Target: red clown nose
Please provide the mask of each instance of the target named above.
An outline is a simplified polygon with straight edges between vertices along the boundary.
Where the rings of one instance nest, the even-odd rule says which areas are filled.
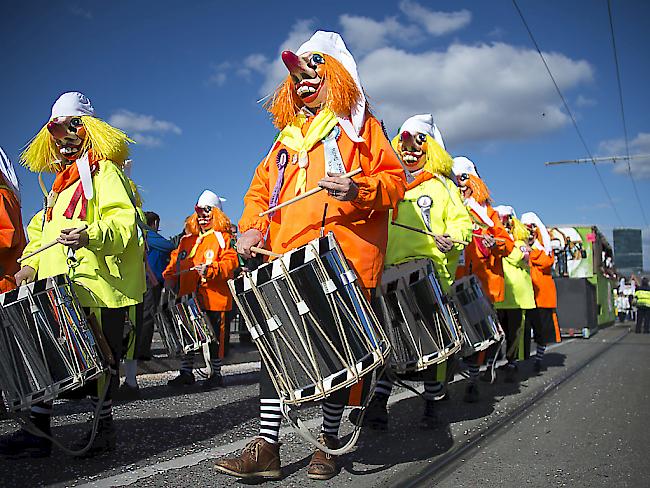
[[[401,134],[401,138],[403,142],[405,142],[409,140],[411,138],[411,134],[407,131],[403,131]]]
[[[291,72],[300,71],[300,58],[290,51],[283,51],[281,55],[283,61],[288,70]]]
[[[61,139],[67,135],[67,130],[65,126],[53,120],[47,124],[47,128],[51,135],[57,139]]]

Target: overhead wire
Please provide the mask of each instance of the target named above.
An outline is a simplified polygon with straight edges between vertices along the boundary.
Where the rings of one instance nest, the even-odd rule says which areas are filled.
[[[620,224],[624,225],[611,196],[606,186],[602,176],[594,160],[594,158],[579,128],[576,120],[552,73],[542,52],[521,10],[518,5],[516,0],[512,0],[513,4],[519,15],[528,33],[530,38],[540,57],[546,69],[563,104],[566,111],[570,118],[578,136],[583,145],[601,184],[613,211]]]
[[[609,17],[609,22],[616,73],[621,115],[624,135],[625,147],[627,159],[627,171],[632,183],[634,194],[641,212],[646,227],[649,226],[645,211],[641,201],[635,179],[632,173],[631,168],[630,161],[629,140],[626,120],[624,108],[623,96],[619,62],[618,58],[611,5],[611,0],[607,0],[608,13]]]

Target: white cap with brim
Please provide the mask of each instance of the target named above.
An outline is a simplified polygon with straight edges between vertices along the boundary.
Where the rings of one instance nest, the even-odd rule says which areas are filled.
[[[405,131],[413,135],[417,133],[421,133],[429,135],[444,149],[446,149],[444,143],[441,133],[434,122],[432,114],[418,114],[420,115],[415,115],[406,120],[402,125],[399,131],[400,134]]]
[[[453,158],[453,165],[452,170],[454,175],[457,176],[464,174],[469,174],[474,176],[479,177],[479,176],[474,163],[470,159],[461,156]]]
[[[346,46],[341,36],[337,32],[316,31],[311,38],[300,46],[295,54],[300,55],[309,52],[317,52],[328,55],[333,57],[343,65],[355,82],[360,93],[360,97],[356,104],[351,110],[351,121],[337,114],[341,127],[345,130],[347,135],[355,142],[360,142],[364,140],[359,136],[365,120],[366,100],[358,73],[356,62]]]
[[[58,98],[52,107],[51,119],[58,117],[79,116],[95,116],[95,111],[89,99],[83,94],[79,92],[66,92]]]
[[[506,216],[514,216],[516,219],[516,213],[513,207],[512,206],[504,205],[501,205],[493,207],[494,209],[501,217]]]
[[[212,191],[208,190],[204,190],[198,199],[197,204],[198,207],[215,207],[222,211],[222,202],[226,202],[226,199],[220,197]]]
[[[535,224],[540,231],[542,239],[542,245],[544,250],[547,254],[552,255],[553,249],[550,236],[548,230],[539,217],[533,212],[527,212],[521,215],[521,221],[524,225]]]

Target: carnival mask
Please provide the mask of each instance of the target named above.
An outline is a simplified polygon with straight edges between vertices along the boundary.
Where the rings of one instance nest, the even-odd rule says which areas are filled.
[[[86,130],[83,125],[81,117],[77,116],[68,116],[66,117],[55,117],[47,124],[47,128],[53,138],[61,157],[67,160],[73,161],[82,155],[80,153],[86,137]]]
[[[290,51],[284,51],[281,56],[283,61],[289,72],[294,85],[295,92],[305,106],[311,109],[318,109],[326,102],[327,95],[326,80],[322,72],[325,62],[325,57],[319,53],[315,52],[309,52],[299,55],[299,56]]]
[[[400,135],[400,140],[398,148],[401,159],[409,171],[414,172],[419,170],[425,165],[426,161],[425,152],[426,154],[426,134],[420,133],[412,134],[407,131],[403,131]]]
[[[456,179],[462,196],[466,199],[471,197],[473,192],[472,188],[469,184],[470,179],[468,173],[463,173],[456,176]]]
[[[208,206],[201,207],[199,206],[195,206],[195,211],[197,215],[197,219],[198,223],[202,230],[204,230],[210,226],[212,221],[212,207]]]
[[[529,245],[533,245],[537,238],[537,226],[533,223],[529,223],[531,224],[526,224],[526,227],[529,232],[529,236],[528,241]]]

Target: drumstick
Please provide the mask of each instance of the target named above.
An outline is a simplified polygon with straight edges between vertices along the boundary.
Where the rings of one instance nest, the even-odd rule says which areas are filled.
[[[317,185],[317,187],[311,189],[304,193],[284,202],[277,205],[259,214],[259,217],[262,217],[271,213],[279,209],[294,203],[308,197],[313,195],[325,189]],[[358,174],[362,172],[362,168],[358,168],[354,170],[341,175],[338,177],[345,178],[349,178]]]
[[[277,258],[282,257],[282,254],[275,253],[271,251],[261,248],[254,246],[252,246],[249,251],[259,254],[265,255],[271,257]]]
[[[441,236],[428,231],[423,229],[421,229],[397,222],[392,220],[391,224],[400,227],[416,232],[431,236],[432,237],[444,237],[446,236]],[[460,240],[450,239],[454,244],[466,245],[470,244],[468,242]]]
[[[26,255],[21,257],[22,258],[17,259],[17,263],[21,263],[21,262],[38,254],[60,243],[56,240],[51,242]],[[85,224],[78,228],[72,230],[70,234],[77,234],[87,229],[87,224]]]
[[[506,241],[506,239],[493,236],[492,236],[495,241],[504,242]],[[490,234],[472,234],[473,236],[481,238],[488,235]]]

